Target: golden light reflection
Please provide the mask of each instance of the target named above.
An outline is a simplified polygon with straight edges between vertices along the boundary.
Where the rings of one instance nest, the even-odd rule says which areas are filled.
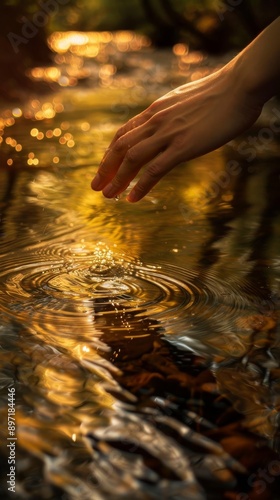
[[[55,117],[57,113],[60,113],[64,111],[64,107],[61,101],[55,96],[52,102],[41,102],[38,100],[32,100],[27,102],[26,109],[23,110],[23,116],[27,119],[34,119],[39,120],[50,119]],[[31,129],[32,133],[31,135],[36,133],[36,126]],[[34,137],[37,135],[33,135]]]
[[[52,50],[59,53],[63,53],[68,51],[72,45],[77,46],[81,45],[85,45],[89,43],[89,39],[87,33],[73,32],[68,32],[67,35],[59,32],[55,32],[50,36],[49,40],[49,44]]]
[[[53,106],[56,113],[60,113],[64,111],[64,107],[62,103],[60,102],[56,102],[54,99],[53,104]]]
[[[206,76],[210,73],[210,70],[206,68],[202,69],[200,69],[196,71],[195,71],[191,74],[190,81],[195,81],[202,78]]]
[[[80,32],[76,31],[64,32],[55,32],[49,37],[48,42],[51,49],[56,54],[54,59],[57,66],[45,67],[36,67],[27,71],[27,75],[31,80],[57,84],[61,87],[71,87],[76,86],[79,80],[95,76],[96,67],[86,65],[86,58],[96,59],[100,66],[99,75],[101,87],[108,87],[112,82],[112,78],[117,72],[117,67],[111,62],[111,58],[114,58],[117,52],[138,51],[151,47],[151,40],[146,36],[137,34],[132,31],[124,30],[112,33],[107,31],[99,32]],[[32,104],[36,110],[35,119],[41,120],[54,117],[54,111],[61,112],[59,108],[60,104],[57,108],[45,110],[38,109],[38,100],[34,99]],[[27,118],[31,118],[32,114],[19,108],[14,108],[12,115],[6,121],[6,126],[12,125],[14,118],[18,118],[23,115]],[[174,47],[175,53],[186,55],[188,47],[183,44]]]
[[[17,144],[17,141],[11,137],[10,136],[5,139],[5,143],[9,146],[13,148],[15,148]],[[2,139],[1,137],[2,141],[0,142],[3,142],[3,137]]]
[[[59,85],[63,87],[71,86],[75,86],[78,82],[77,78],[73,77],[68,78],[67,76],[62,76],[58,81]]]
[[[30,73],[32,77],[37,79],[38,78],[43,78],[44,74],[44,68],[43,68],[35,67],[37,68],[33,68]]]
[[[68,141],[73,139],[73,135],[70,133],[65,133],[64,136],[65,140]]]
[[[39,164],[39,160],[37,158],[31,159],[30,157],[27,161],[27,164],[30,166],[34,165],[38,165]]]
[[[31,104],[32,108],[36,109],[37,108],[40,106],[40,101],[38,100],[32,100],[30,104]]]
[[[106,78],[111,76],[115,74],[117,69],[115,65],[109,64],[105,64],[100,68],[99,73],[100,78]]]
[[[46,118],[49,119],[54,117],[56,113],[53,107],[53,104],[51,103],[44,103],[42,107],[42,111],[45,119]]]
[[[91,125],[90,124],[89,122],[83,122],[81,125],[81,130],[85,132],[90,130]]]
[[[131,31],[118,31],[114,33],[106,31],[100,32],[78,32],[74,31],[66,32],[54,32],[49,38],[48,42],[52,50],[58,54],[65,54],[68,52],[85,57],[97,57],[104,49],[108,44],[111,44],[121,51],[126,51],[130,50],[135,51],[140,50],[151,45],[150,39],[146,36],[137,34]]]
[[[0,144],[3,143],[7,149],[14,148],[16,160],[20,158],[18,153],[24,152],[24,163],[33,167],[42,164],[46,165],[46,161],[49,163],[46,152],[51,154],[51,162],[56,165],[67,158],[68,153],[61,151],[62,147],[71,149],[75,147],[76,143],[73,134],[68,131],[71,125],[69,121],[64,120],[57,124],[52,128],[48,128],[50,122],[56,115],[65,109],[61,101],[61,97],[56,95],[52,101],[42,101],[35,99],[27,101],[26,108],[22,109],[21,111],[24,118],[33,122],[35,120],[43,122],[39,129],[33,123],[28,132],[31,139],[36,139],[37,141],[52,140],[52,144],[48,152],[46,148],[41,148],[33,144],[33,151],[28,152],[24,151],[24,147],[16,138],[9,134],[5,137],[5,129],[11,118],[12,112],[20,118],[21,113],[15,108],[12,110],[4,110],[0,119],[0,124],[3,128],[0,132]],[[8,158],[4,161],[10,166],[15,163],[15,160],[7,150]],[[89,122],[85,121],[80,126],[81,130],[87,131],[91,128]]]
[[[14,108],[12,111],[13,116],[16,118],[18,118],[22,116],[22,114],[23,114],[21,109],[19,108]]]
[[[193,51],[181,57],[182,62],[189,64],[198,64],[202,62],[205,56],[200,52],[198,51]]]
[[[58,82],[61,76],[61,71],[59,68],[55,67],[46,67],[48,68],[40,67],[36,67],[31,69],[31,70],[27,72],[28,75],[31,79],[36,80],[48,82]]]
[[[13,118],[8,118],[5,122],[5,126],[8,127],[13,126],[15,123],[15,119]]]
[[[31,128],[30,134],[32,137],[36,137],[38,135],[39,131],[37,128],[33,128],[32,130]]]
[[[60,128],[55,128],[53,131],[53,135],[56,137],[59,137],[60,136],[62,132]]]
[[[35,166],[39,164],[39,159],[35,157],[35,156],[34,152],[30,152],[28,155],[28,158],[27,163],[29,166],[34,165],[35,165]]]
[[[177,56],[183,56],[188,53],[189,49],[187,45],[183,43],[178,43],[173,46],[173,53]]]
[[[39,110],[41,111],[38,111],[35,115],[35,119],[38,120],[43,120],[45,117],[43,111]]]
[[[213,153],[210,153],[202,158],[194,159],[193,166],[193,181],[191,184],[187,184],[183,191],[183,197],[186,201],[187,213],[200,213],[200,215],[206,214],[211,200],[216,199],[216,200],[223,194],[231,196],[231,193],[223,193],[223,191],[219,186],[216,179],[219,179],[219,172],[224,170],[224,159],[222,151],[217,150]],[[201,176],[201,170],[200,166],[203,161],[203,179]]]
[[[67,121],[63,121],[60,126],[61,126],[62,131],[63,130],[67,130],[70,126],[70,123]]]
[[[96,44],[90,44],[92,45],[87,45],[84,47],[72,46],[70,49],[70,50],[73,54],[77,54],[84,57],[93,58],[97,57],[99,53],[99,46]]]

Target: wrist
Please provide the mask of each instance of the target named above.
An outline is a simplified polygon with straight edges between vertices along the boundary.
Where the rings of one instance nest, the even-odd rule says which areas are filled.
[[[232,63],[236,77],[244,89],[250,101],[254,101],[258,106],[262,107],[264,103],[279,92],[280,80],[280,68],[279,64],[280,44],[279,34],[280,24],[280,16],[269,26],[239,54],[232,61]]]
[[[264,104],[268,100],[274,95],[273,91],[259,72],[258,65],[251,62],[246,51],[243,51],[232,60],[228,65],[228,70],[229,78],[231,78],[235,93],[239,95],[242,100],[244,100],[244,105],[249,108],[261,111]]]

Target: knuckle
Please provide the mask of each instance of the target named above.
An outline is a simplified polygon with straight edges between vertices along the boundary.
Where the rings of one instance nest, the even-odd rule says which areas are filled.
[[[137,194],[140,198],[141,197],[146,194],[147,189],[146,188],[145,186],[139,183],[134,187],[134,190]]]
[[[138,159],[139,159],[139,156],[137,152],[134,148],[132,148],[128,150],[126,156],[126,161],[131,164],[136,164]]]
[[[156,128],[163,124],[167,123],[169,121],[168,112],[168,108],[167,110],[163,109],[165,110],[160,110],[154,113],[150,120],[150,123]]]
[[[121,126],[118,130],[115,135],[115,139],[117,140],[121,138],[126,132],[126,125],[122,125],[124,126]]]
[[[161,168],[159,164],[155,163],[150,166],[149,166],[147,170],[147,174],[152,178],[159,178],[161,175]]]
[[[162,103],[160,99],[158,99],[151,103],[150,105],[147,109],[146,111],[152,113],[150,114],[154,114],[160,110],[162,106]]]
[[[157,127],[158,125],[162,123],[163,119],[162,115],[161,113],[157,113],[153,115],[150,120],[151,124]]]
[[[108,170],[106,160],[105,162],[104,158],[100,164],[98,171],[99,176],[102,178],[106,178],[108,173]]]
[[[122,137],[118,138],[114,145],[114,148],[116,152],[122,152],[125,148],[125,146],[123,136],[120,136]]]
[[[105,180],[107,176],[107,169],[104,168],[106,167],[101,166],[98,171],[98,174],[101,179],[101,181]]]
[[[138,126],[139,119],[141,122],[141,118],[144,112],[142,112],[132,117],[127,123],[127,127],[126,132],[128,132],[132,130],[136,127]]]
[[[176,135],[173,141],[172,145],[174,149],[176,149],[180,148],[185,145],[186,141],[186,139],[185,135],[183,135],[179,134],[181,135]]]
[[[173,128],[186,127],[187,125],[187,121],[185,117],[185,116],[178,115],[173,118]]]
[[[151,119],[155,114],[156,112],[156,108],[155,110],[152,104],[149,108],[147,108],[143,114],[143,115],[145,118],[147,120]]]
[[[121,179],[117,174],[112,182],[113,185],[116,189],[120,189],[122,187],[123,183]]]

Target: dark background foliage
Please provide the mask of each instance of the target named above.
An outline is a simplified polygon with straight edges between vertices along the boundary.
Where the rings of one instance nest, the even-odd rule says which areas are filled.
[[[154,45],[160,47],[169,47],[180,41],[187,42],[193,49],[200,49],[213,53],[220,53],[233,49],[237,50],[243,47],[280,13],[279,1],[275,0],[125,0],[118,2],[111,0],[2,0],[0,8],[0,35],[1,49],[0,54],[1,76],[0,90],[3,98],[10,98],[17,93],[18,87],[27,90],[35,85],[26,77],[26,68],[36,65],[49,65],[53,57],[47,43],[47,35],[54,30],[107,30],[130,29],[149,35]],[[53,15],[45,13],[53,11]]]

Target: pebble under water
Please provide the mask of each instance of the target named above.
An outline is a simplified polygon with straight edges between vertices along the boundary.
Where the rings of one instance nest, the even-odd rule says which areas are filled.
[[[182,82],[202,76],[222,62],[203,60],[202,54],[181,51],[154,53],[145,39],[124,33],[116,39],[104,36],[100,62],[89,55],[93,42],[80,43],[74,52],[59,53],[58,45],[63,36],[51,39],[57,54],[52,74],[63,88],[58,92],[26,101],[25,105],[1,110],[2,134],[0,180],[1,217],[0,222],[0,334],[1,498],[113,500],[120,499],[256,500],[279,499],[280,460],[279,455],[280,358],[279,341],[280,268],[279,137],[275,136],[250,163],[236,152],[239,139],[212,153],[175,169],[138,204],[128,204],[122,194],[118,200],[106,200],[89,186],[104,151],[118,126],[158,96]],[[9,454],[8,443],[16,441],[16,493],[8,492]],[[15,388],[15,436],[10,435],[7,421],[9,389]],[[237,161],[241,172],[225,181],[224,173],[226,161]],[[270,108],[250,134],[256,135],[271,112]],[[38,68],[31,76],[35,79],[47,75]],[[66,70],[71,62],[71,76]]]

